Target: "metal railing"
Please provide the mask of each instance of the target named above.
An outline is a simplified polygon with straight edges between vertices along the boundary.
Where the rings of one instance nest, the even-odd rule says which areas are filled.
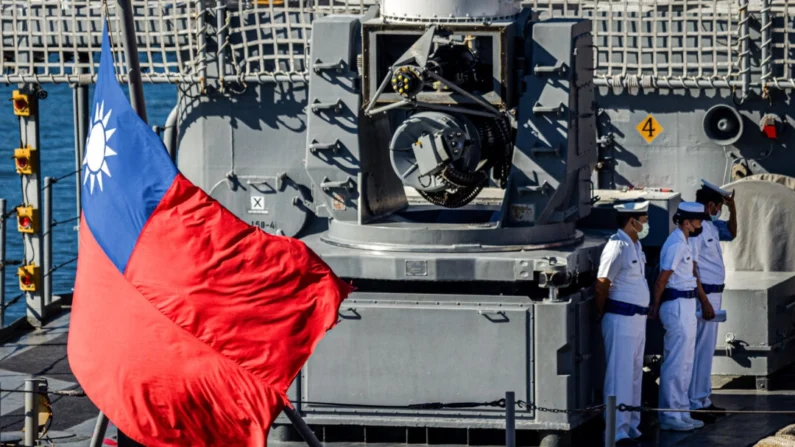
[[[75,175],[77,171],[58,177],[45,177],[44,182],[42,208],[42,229],[41,233],[43,244],[41,275],[41,290],[45,307],[52,305],[54,300],[52,277],[54,272],[76,261],[76,256],[55,266],[52,247],[53,239],[53,228],[62,225],[77,221],[80,217],[75,217],[59,221],[55,220],[52,209],[53,203],[53,187],[58,181]],[[10,259],[6,258],[8,220],[14,218],[15,211],[7,212],[7,199],[0,199],[0,329],[4,328],[8,322],[6,318],[6,311],[25,297],[24,291],[7,300],[5,285],[8,273],[7,267],[24,264],[19,260]]]
[[[120,18],[114,1],[107,2],[107,10],[103,6],[105,2],[94,0],[0,0],[0,82],[67,83],[90,83],[95,81],[102,38],[103,15],[107,12],[112,38],[113,51],[120,80],[126,79],[122,45]],[[200,38],[205,32],[203,1],[165,1],[139,0],[134,3],[134,20],[139,39],[139,47],[145,82],[198,82],[205,62]]]
[[[751,88],[795,88],[795,6],[784,0],[528,0],[524,3],[543,16],[590,18],[593,22],[596,82],[601,85],[632,88],[729,87],[746,91]],[[136,0],[132,2],[144,83],[203,83],[210,79],[237,83],[306,82],[308,72],[312,21],[327,14],[361,14],[374,4],[376,0],[205,0],[171,1]],[[101,40],[103,2],[95,0],[0,0],[0,82],[50,82],[93,83]],[[116,1],[109,0],[107,8],[120,82],[126,78]],[[751,51],[753,45],[761,49],[761,57]]]

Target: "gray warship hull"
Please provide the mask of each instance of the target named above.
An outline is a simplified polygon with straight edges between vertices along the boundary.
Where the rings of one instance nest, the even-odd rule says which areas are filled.
[[[299,412],[320,432],[397,433],[420,442],[505,427],[504,408],[431,408],[421,403],[491,402],[511,391],[528,406],[515,412],[517,429],[555,435],[595,424],[600,413],[586,410],[602,402],[603,357],[599,327],[592,311],[592,286],[602,247],[615,222],[610,205],[620,200],[651,199],[651,235],[645,240],[650,284],[654,280],[659,249],[672,227],[671,214],[681,200],[691,199],[701,177],[718,184],[735,183],[744,220],[735,248],[725,247],[730,268],[724,302],[730,320],[722,325],[712,375],[754,377],[759,390],[795,361],[795,267],[781,231],[754,232],[754,216],[770,216],[793,196],[786,176],[794,175],[791,102],[795,40],[795,11],[783,0],[659,0],[616,2],[585,0],[389,2],[314,0],[131,2],[143,82],[178,84],[177,105],[162,128],[164,144],[183,173],[243,220],[270,233],[300,238],[359,289],[342,305],[338,327],[331,331],[288,391]],[[1,82],[19,83],[35,106],[41,87],[55,81],[75,86],[75,135],[84,135],[88,87],[94,80],[103,9],[82,1],[9,5],[0,11],[3,34]],[[45,277],[41,288],[25,291],[30,323],[40,325],[67,303],[54,299]],[[27,254],[47,269],[46,244],[40,232],[25,233]],[[20,118],[22,146],[40,147],[36,112]],[[661,351],[661,327],[651,322],[647,346],[652,377]],[[115,51],[120,54],[131,36],[121,33],[120,13],[111,1],[109,6]],[[26,184],[27,203],[37,209],[42,203],[35,172]],[[749,265],[749,246],[769,247]],[[777,405],[779,397],[763,394],[759,405]],[[704,442],[713,428],[694,435],[690,442]],[[119,81],[129,81],[128,68],[120,63]],[[786,215],[771,226],[784,229],[791,223]],[[76,161],[82,160],[82,138],[77,138]],[[746,402],[738,394],[725,402]]]

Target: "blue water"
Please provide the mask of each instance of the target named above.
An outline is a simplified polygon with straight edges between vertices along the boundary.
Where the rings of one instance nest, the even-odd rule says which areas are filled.
[[[40,101],[40,134],[41,146],[39,150],[43,176],[59,177],[75,171],[72,89],[67,85],[43,85],[48,94],[47,100]],[[18,119],[13,113],[11,101],[0,101],[0,198],[6,198],[9,209],[21,203],[21,178],[16,174],[12,157],[13,151],[20,143]],[[168,85],[147,85],[145,91],[149,125],[164,125],[167,116],[176,103],[176,87]],[[53,212],[55,221],[66,221],[77,216],[75,187],[76,175],[59,181],[53,188]],[[69,222],[53,228],[53,247],[54,265],[59,265],[75,257],[77,252],[77,233],[74,229],[78,222]],[[8,221],[7,244],[7,260],[23,260],[22,236],[16,231],[16,220],[14,216]],[[75,262],[61,268],[53,273],[53,289],[56,294],[72,290],[75,271]],[[5,293],[8,300],[20,294],[16,274],[16,266],[11,266],[4,271],[6,283]],[[10,323],[25,314],[25,302],[23,298],[7,310],[5,322]],[[0,86],[0,99],[11,98],[14,86]],[[93,87],[90,92],[93,102]]]

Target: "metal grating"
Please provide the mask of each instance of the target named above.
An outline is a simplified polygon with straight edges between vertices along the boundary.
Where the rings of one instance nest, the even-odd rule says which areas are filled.
[[[795,87],[795,4],[790,0],[774,0],[771,5],[771,18],[769,25],[771,34],[767,39],[763,33],[763,48],[767,42],[772,50],[769,56],[770,72],[769,78],[775,85],[785,81]]]
[[[596,77],[609,80],[630,78],[640,83],[658,85],[683,80],[726,81],[739,74],[739,7],[736,1],[726,0],[628,0],[619,2],[606,0],[532,0],[529,4],[538,12],[556,17],[586,17],[593,21],[594,42],[596,46]]]
[[[236,9],[230,9],[227,21],[229,28],[227,44],[231,51],[226,57],[231,57],[231,64],[227,64],[227,71],[223,75],[228,78],[231,67],[233,77],[244,82],[255,82],[273,79],[279,75],[288,76],[295,75],[305,81],[309,65],[309,46],[311,31],[311,24],[314,19],[331,14],[363,14],[371,6],[375,4],[375,0],[322,0],[282,1],[259,0],[252,2],[239,2]]]
[[[103,2],[95,0],[0,0],[0,82],[89,82],[94,80],[101,44]],[[133,4],[143,77],[146,82],[193,82],[199,79],[205,59],[202,55],[203,14],[197,9],[198,1],[135,0]],[[114,2],[108,1],[109,24],[112,34],[113,49],[121,79],[125,78],[124,73],[119,21]]]
[[[794,88],[795,80],[795,2],[784,0],[528,0],[523,2],[543,15],[558,17],[585,17],[594,21],[596,83],[618,87],[739,87],[744,92],[753,87]],[[377,0],[132,0],[144,82],[200,83],[213,78],[228,82],[306,81],[309,62],[309,45],[312,21],[327,14],[363,14]],[[100,46],[103,2],[98,0],[0,0],[0,82],[90,82],[93,78]],[[114,0],[107,1],[115,43],[121,42]],[[123,53],[118,45],[113,45],[122,81],[124,77]]]

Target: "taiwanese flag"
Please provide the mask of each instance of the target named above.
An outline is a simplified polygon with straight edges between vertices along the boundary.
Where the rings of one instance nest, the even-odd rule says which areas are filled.
[[[285,392],[326,331],[336,323],[339,305],[351,290],[320,258],[298,240],[270,235],[241,221],[179,173],[159,139],[133,111],[115,77],[106,27],[84,164],[78,264],[67,354],[72,370],[88,396],[125,434],[145,446],[265,446],[268,429],[287,401]]]

